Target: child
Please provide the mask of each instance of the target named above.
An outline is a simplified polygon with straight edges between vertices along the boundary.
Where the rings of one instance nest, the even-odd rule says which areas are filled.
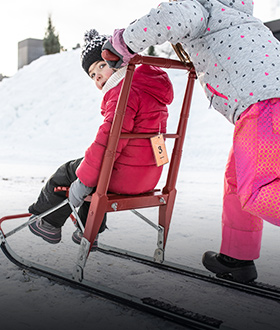
[[[104,49],[109,49],[120,57],[119,62],[109,62],[110,66],[116,68],[128,62],[135,54],[150,46],[169,41],[174,44],[181,43],[194,65],[200,82],[212,106],[235,125],[232,149],[230,153],[225,175],[222,223],[222,240],[220,253],[207,251],[203,257],[203,263],[206,268],[217,274],[229,274],[237,281],[248,282],[258,278],[254,260],[259,257],[263,225],[263,219],[280,226],[280,156],[280,74],[278,69],[280,65],[280,45],[269,30],[257,18],[253,17],[253,0],[184,0],[161,3],[157,9],[152,9],[149,14],[134,22],[124,30],[115,30],[113,37],[105,44]]]
[[[124,76],[126,72],[126,66],[118,71],[111,69],[101,56],[102,47],[107,39],[105,35],[99,35],[94,29],[85,34],[85,45],[82,51],[82,66],[86,73],[92,78],[96,85],[104,94],[101,106],[101,112],[104,117],[104,122],[99,128],[95,140],[87,150],[84,158],[71,161],[61,166],[48,181],[41,191],[37,201],[29,207],[29,212],[33,214],[38,215],[63,201],[65,197],[64,192],[54,192],[54,188],[60,186],[70,186],[69,199],[75,207],[81,206],[78,213],[84,225],[85,224],[89,207],[89,202],[83,202],[85,197],[93,191],[97,184],[100,169],[116,107]],[[138,67],[135,71],[122,128],[122,133],[165,133],[168,114],[167,107],[173,100],[173,91],[171,82],[165,72],[159,68],[143,65]],[[118,145],[115,161],[108,191],[121,194],[139,194],[152,190],[157,184],[162,172],[162,167],[157,167],[149,139],[121,139]],[[50,214],[42,219],[38,219],[29,225],[31,232],[41,237],[49,243],[59,243],[61,239],[61,228],[71,213],[69,204]],[[74,242],[80,244],[82,236],[81,230],[76,230],[72,237]],[[106,226],[106,216],[99,231],[104,231]]]

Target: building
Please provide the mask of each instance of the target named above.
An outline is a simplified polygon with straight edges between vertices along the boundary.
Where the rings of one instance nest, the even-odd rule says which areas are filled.
[[[22,68],[24,65],[28,65],[29,64],[33,61],[44,55],[45,55],[45,53],[43,45],[43,40],[39,39],[29,38],[22,41],[18,42],[18,69]]]
[[[280,41],[280,19],[272,21],[271,21],[264,23],[272,32],[276,38]]]

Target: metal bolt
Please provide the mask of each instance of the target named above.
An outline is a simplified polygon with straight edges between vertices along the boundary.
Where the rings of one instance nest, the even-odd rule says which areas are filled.
[[[112,203],[111,206],[114,211],[118,211],[117,210],[118,203],[116,202],[114,203]]]

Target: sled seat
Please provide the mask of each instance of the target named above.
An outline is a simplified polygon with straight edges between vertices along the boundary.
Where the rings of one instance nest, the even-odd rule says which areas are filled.
[[[107,202],[105,211],[106,213],[111,212],[121,211],[134,209],[160,206],[165,204],[168,198],[168,194],[162,194],[160,189],[156,189],[148,192],[136,195],[129,195],[119,194],[107,193]],[[92,199],[92,195],[88,195],[85,200],[90,202]]]
[[[144,208],[155,207],[159,207],[158,223],[164,233],[161,240],[163,250],[166,242],[177,189],[175,188],[182,152],[191,101],[196,74],[192,63],[184,63],[180,61],[162,58],[136,55],[129,63],[117,104],[114,119],[111,127],[106,150],[104,156],[96,189],[94,193],[85,199],[90,202],[90,206],[84,232],[85,246],[90,242],[89,249],[92,245],[94,240],[97,235],[105,213]],[[166,139],[172,138],[175,141],[172,153],[168,167],[166,182],[163,188],[137,195],[123,195],[107,193],[118,143],[120,138],[150,138],[155,134],[127,134],[121,133],[122,125],[134,71],[137,64],[144,64],[167,68],[181,69],[190,72],[187,76],[187,84],[176,133],[170,134],[163,134]],[[102,52],[103,58],[109,59],[110,54]]]
[[[139,208],[154,207],[159,206],[165,203],[165,198],[168,196],[163,194],[158,190],[136,195],[127,195],[107,194],[108,202],[106,212],[127,210]]]

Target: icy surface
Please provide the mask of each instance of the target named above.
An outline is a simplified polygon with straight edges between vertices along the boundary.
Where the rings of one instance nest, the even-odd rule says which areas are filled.
[[[46,180],[62,163],[82,156],[85,150],[94,138],[98,127],[102,120],[99,107],[102,96],[80,67],[79,50],[43,57],[22,69],[14,76],[0,82],[0,217],[13,214],[26,213],[29,205],[35,201],[41,188]],[[214,110],[208,108],[208,103],[198,83],[195,90],[177,188],[178,192],[166,249],[166,259],[192,267],[202,269],[201,256],[207,250],[219,251],[221,230],[220,225],[224,167],[231,144],[233,126]],[[26,273],[19,269],[0,252],[0,293],[1,329],[58,329],[182,329],[179,325],[116,304],[90,294],[54,283],[45,278]],[[167,274],[148,267],[96,253],[90,253],[85,275],[99,283],[142,297],[151,296],[196,312],[224,320],[224,325],[237,329],[280,329],[279,304],[244,294],[174,275]],[[62,243],[54,246],[48,244],[25,229],[9,238],[10,245],[20,254],[35,261],[66,271],[71,272],[75,262],[78,248],[70,239],[74,228],[69,219],[63,229]],[[108,214],[108,230],[99,237],[102,243],[152,256],[156,245],[156,231],[129,211]],[[259,275],[258,281],[280,286],[279,273],[279,228],[265,223],[261,257],[256,262]],[[168,70],[175,89],[175,100],[170,107],[169,132],[174,133],[174,124],[180,110],[186,79],[185,72]],[[3,222],[3,230],[7,232],[22,221]],[[144,214],[156,223],[157,211],[143,210]],[[169,154],[172,145],[168,142]]]

